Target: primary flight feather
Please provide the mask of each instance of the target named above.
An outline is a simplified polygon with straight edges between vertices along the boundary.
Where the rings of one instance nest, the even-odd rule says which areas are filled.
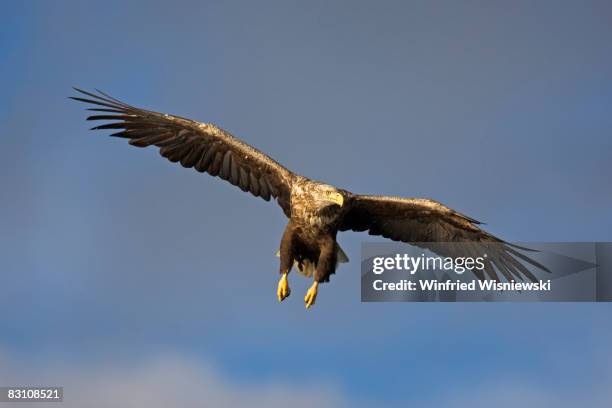
[[[86,120],[106,122],[91,129],[117,130],[111,136],[128,139],[128,143],[137,147],[157,146],[162,156],[185,167],[220,177],[243,190],[267,201],[274,197],[289,220],[280,243],[280,279],[277,289],[279,302],[289,296],[288,275],[294,264],[301,273],[313,277],[313,282],[304,299],[307,309],[315,303],[319,283],[327,282],[336,269],[337,263],[348,260],[335,240],[338,231],[366,231],[370,234],[408,243],[431,250],[442,256],[478,256],[477,245],[470,251],[468,243],[474,243],[489,250],[483,271],[472,269],[479,279],[497,279],[500,272],[508,281],[515,279],[537,281],[524,262],[548,272],[545,267],[517,250],[524,249],[504,242],[478,227],[479,222],[432,200],[355,194],[293,173],[266,155],[213,124],[199,122],[173,115],[159,113],[130,106],[100,91],[96,94],[75,88],[82,95],[69,98],[92,105],[88,110],[96,112]]]

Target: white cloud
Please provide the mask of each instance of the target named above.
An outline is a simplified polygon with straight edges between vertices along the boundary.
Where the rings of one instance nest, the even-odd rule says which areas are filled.
[[[340,407],[349,406],[345,397],[336,389],[325,383],[294,384],[290,383],[242,383],[229,381],[212,368],[199,365],[174,356],[159,357],[140,364],[114,363],[97,364],[76,367],[59,364],[40,366],[24,365],[0,352],[0,385],[64,385],[64,404],[19,403],[13,404],[19,408],[31,406],[36,408],[49,407],[99,408],[118,407],[134,408],[199,407],[230,407],[241,406],[269,408],[280,407]],[[2,404],[3,408],[10,405]]]
[[[543,375],[540,380],[534,378],[533,373],[526,372],[523,376],[510,376],[500,367],[496,375],[484,381],[475,372],[474,379],[468,386],[460,388],[447,386],[443,394],[420,402],[419,406],[442,408],[468,407],[473,408],[487,408],[491,407],[502,408],[545,408],[549,407],[564,408],[586,407],[591,408],[606,408],[612,406],[612,357],[607,346],[601,348],[597,346],[590,351],[581,353],[568,351],[551,355],[555,362],[550,364],[550,375]],[[575,357],[587,363],[581,366],[570,363]],[[465,378],[470,378],[470,372],[465,372]]]
[[[315,378],[312,382],[296,383],[290,378],[284,379],[280,372],[277,381],[237,381],[221,374],[211,366],[193,362],[175,355],[163,355],[138,363],[123,361],[111,361],[73,365],[63,363],[25,364],[15,357],[2,352],[0,347],[0,385],[64,385],[64,404],[52,403],[48,404],[34,403],[0,404],[2,408],[82,407],[95,408],[119,407],[132,408],[162,408],[175,406],[184,408],[207,407],[236,407],[240,406],[274,408],[278,407],[309,408],[372,406],[390,405],[358,400],[345,393],[337,386],[323,378]],[[504,377],[504,371],[500,368],[498,377],[483,382],[481,377],[463,389],[452,383],[442,387],[437,395],[414,395],[410,402],[419,407],[459,408],[463,407],[482,408],[494,406],[498,408],[533,407],[571,408],[578,406],[593,408],[609,407],[612,401],[612,372],[609,365],[602,363],[609,360],[609,356],[601,355],[602,370],[596,380],[582,386],[574,384],[570,387],[554,386],[545,386],[520,379]],[[397,400],[393,406],[402,407],[407,405]],[[598,364],[594,363],[592,369],[598,372]]]

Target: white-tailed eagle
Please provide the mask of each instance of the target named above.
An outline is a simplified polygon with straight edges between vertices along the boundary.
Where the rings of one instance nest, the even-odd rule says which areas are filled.
[[[290,293],[287,276],[294,265],[304,274],[313,277],[313,282],[304,299],[307,308],[314,304],[319,283],[326,282],[335,271],[337,264],[348,260],[336,241],[338,231],[366,231],[370,234],[417,245],[435,252],[442,256],[479,256],[466,243],[485,245],[489,250],[484,270],[472,270],[479,279],[497,279],[500,272],[508,281],[515,279],[537,281],[523,263],[528,263],[546,271],[545,267],[518,251],[519,247],[506,243],[478,227],[479,222],[439,203],[428,199],[354,194],[348,191],[295,174],[266,155],[213,124],[199,122],[177,116],[159,113],[130,106],[100,91],[96,94],[75,88],[82,96],[70,98],[93,106],[87,110],[97,112],[86,119],[106,122],[93,128],[116,130],[111,136],[128,139],[129,144],[138,147],[156,146],[162,156],[185,167],[219,177],[263,200],[275,199],[289,220],[280,243],[280,279],[277,289],[278,300],[283,301]],[[435,243],[448,243],[441,247]]]

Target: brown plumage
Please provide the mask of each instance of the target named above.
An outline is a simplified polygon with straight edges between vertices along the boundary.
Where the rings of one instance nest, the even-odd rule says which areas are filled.
[[[99,91],[95,94],[74,88],[84,96],[70,98],[95,106],[88,109],[97,113],[86,119],[106,122],[93,128],[117,130],[112,136],[128,139],[129,144],[139,147],[157,146],[162,156],[187,168],[193,168],[228,181],[242,190],[267,201],[274,197],[289,220],[280,244],[280,271],[282,276],[278,291],[279,300],[283,300],[290,292],[285,279],[294,264],[306,275],[314,275],[314,283],[305,300],[308,307],[314,303],[318,283],[327,281],[335,271],[337,263],[348,260],[336,242],[337,231],[367,231],[371,234],[428,248],[442,256],[478,256],[465,248],[465,243],[476,243],[489,249],[485,273],[474,270],[479,279],[498,279],[498,271],[508,280],[527,278],[535,282],[535,277],[522,263],[527,263],[542,269],[546,268],[518,251],[519,247],[504,242],[479,228],[479,222],[432,200],[381,196],[358,195],[294,174],[261,152],[241,141],[219,127],[176,116],[154,112],[130,106]],[[443,248],[433,243],[446,243]]]

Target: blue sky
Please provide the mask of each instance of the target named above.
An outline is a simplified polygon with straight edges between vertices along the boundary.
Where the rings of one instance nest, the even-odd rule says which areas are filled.
[[[84,400],[95,397],[95,381],[84,383],[82,372],[105,384],[112,378],[143,378],[142,389],[157,392],[173,372],[180,394],[198,400],[194,388],[227,390],[217,398],[223,402],[242,389],[257,390],[253,405],[280,404],[289,397],[296,406],[314,399],[322,405],[414,402],[423,405],[473,406],[521,389],[522,405],[572,404],[587,392],[592,406],[610,401],[610,307],[606,304],[360,304],[358,264],[360,242],[376,240],[364,234],[342,234],[339,239],[351,259],[321,290],[316,306],[306,314],[301,297],[310,282],[292,274],[293,295],[279,306],[275,296],[278,260],[273,256],[286,221],[278,206],[250,197],[228,184],[162,160],[156,151],[135,149],[100,132],[89,132],[82,106],[68,100],[72,86],[101,89],[132,104],[218,124],[296,172],[361,193],[431,197],[487,223],[490,231],[512,241],[611,241],[612,174],[612,9],[608,2],[302,2],[48,2],[6,2],[0,21],[0,119],[3,124],[0,154],[0,274],[0,381],[72,383],[72,392]],[[197,378],[187,385],[180,378]]]

